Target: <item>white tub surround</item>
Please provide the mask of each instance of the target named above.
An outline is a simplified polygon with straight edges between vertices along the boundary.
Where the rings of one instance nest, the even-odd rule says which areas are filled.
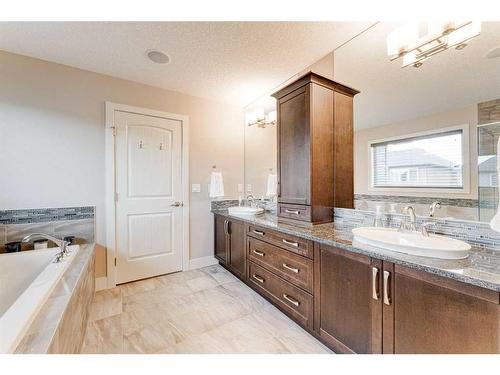
[[[28,251],[19,253],[3,254],[0,258],[0,278],[2,287],[0,293],[0,316],[0,353],[9,353],[13,352],[23,337],[28,328],[64,273],[74,260],[79,250],[79,245],[68,247],[69,254],[59,262],[54,261],[56,254],[60,252],[60,248],[52,248],[44,250]]]

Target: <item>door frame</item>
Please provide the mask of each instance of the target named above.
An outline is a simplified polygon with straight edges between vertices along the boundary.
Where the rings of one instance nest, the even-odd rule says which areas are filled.
[[[116,241],[116,204],[115,200],[116,184],[116,174],[115,165],[116,163],[114,127],[114,113],[117,111],[176,120],[181,121],[181,127],[182,149],[181,155],[182,161],[182,202],[183,200],[182,215],[183,230],[182,239],[182,270],[185,271],[189,269],[190,230],[189,225],[190,221],[189,168],[189,116],[176,114],[150,109],[105,101],[105,208],[106,232],[107,288],[112,288],[116,286],[116,273],[115,260],[117,256]]]

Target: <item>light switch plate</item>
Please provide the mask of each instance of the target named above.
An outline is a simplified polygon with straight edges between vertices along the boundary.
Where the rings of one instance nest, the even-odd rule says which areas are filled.
[[[196,193],[200,193],[201,191],[201,184],[192,184],[191,192]]]

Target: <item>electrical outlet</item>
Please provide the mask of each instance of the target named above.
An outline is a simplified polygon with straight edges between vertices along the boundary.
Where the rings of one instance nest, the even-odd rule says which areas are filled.
[[[238,184],[238,193],[243,193],[243,184]]]
[[[192,184],[191,192],[196,193],[200,193],[201,191],[201,184]]]
[[[252,192],[252,184],[247,184],[247,192]]]

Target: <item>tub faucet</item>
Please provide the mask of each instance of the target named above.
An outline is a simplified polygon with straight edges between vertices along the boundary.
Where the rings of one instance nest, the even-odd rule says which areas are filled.
[[[50,235],[42,233],[33,233],[24,237],[21,241],[21,242],[25,243],[29,242],[33,239],[39,238],[43,238],[51,241],[55,243],[61,250],[57,255],[55,260],[56,262],[60,262],[64,256],[66,256],[68,253],[67,247],[69,243],[66,241],[62,240]]]

